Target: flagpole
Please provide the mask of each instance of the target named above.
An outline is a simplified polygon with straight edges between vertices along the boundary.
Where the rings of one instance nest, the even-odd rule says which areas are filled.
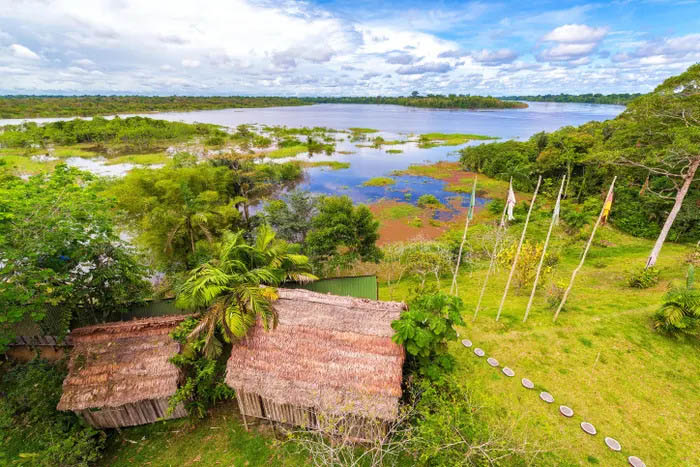
[[[529,221],[535,202],[541,182],[543,176],[539,176],[538,181],[528,212],[525,223],[514,259],[502,298],[496,317],[496,321],[498,321],[500,317],[509,289],[519,256],[526,233]]]
[[[545,257],[546,252],[552,231],[558,217],[557,209],[558,209],[563,191],[566,176],[563,176],[559,192],[556,200],[555,207],[552,217],[547,235],[544,244],[541,257],[539,262],[530,297],[527,305],[523,322],[526,322],[528,317],[531,306],[532,305]]]
[[[507,202],[504,206],[501,217],[500,222],[497,227],[496,238],[488,270],[485,278],[482,287],[477,305],[475,311],[473,320],[475,320],[480,309],[480,307],[487,285],[490,274],[494,266],[497,252],[500,242],[502,234],[505,230],[505,217],[507,206]]]
[[[554,323],[557,319],[558,315],[565,304],[572,287],[577,274],[582,267],[593,240],[594,236],[603,216],[606,208],[606,203],[604,202],[597,220],[593,228],[591,235],[585,248],[578,266],[573,272],[569,284],[557,309],[553,318]],[[613,192],[614,186],[617,176],[615,176],[610,186],[606,199],[607,200]]]
[[[460,266],[462,254],[470,219],[472,217],[475,201],[474,199],[475,195],[477,177],[475,174],[473,185],[472,193],[470,201],[470,207],[467,213],[463,235],[459,251],[450,291],[450,294],[455,294],[457,290],[457,284],[456,284],[458,272]]]

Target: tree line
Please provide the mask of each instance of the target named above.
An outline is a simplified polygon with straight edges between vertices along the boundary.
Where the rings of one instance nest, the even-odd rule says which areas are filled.
[[[562,94],[553,94],[518,96],[504,96],[499,99],[506,100],[541,102],[579,103],[606,104],[625,105],[643,95],[640,93],[630,93],[608,94],[606,95],[598,93],[578,94],[579,95],[560,93]]]
[[[191,96],[28,96],[0,96],[0,118],[26,118],[113,115],[120,113],[139,113],[207,110],[233,108],[252,108],[307,105],[307,103],[295,97],[287,97],[263,96],[259,97],[241,96],[209,96],[205,97]]]
[[[507,101],[497,98],[489,96],[460,95],[454,94],[445,95],[433,94],[429,94],[421,96],[414,92],[414,94],[410,96],[388,97],[390,96],[344,97],[314,97],[302,98],[303,101],[311,103],[331,103],[354,104],[385,104],[427,108],[462,109],[492,109],[526,108],[527,104],[521,102]]]

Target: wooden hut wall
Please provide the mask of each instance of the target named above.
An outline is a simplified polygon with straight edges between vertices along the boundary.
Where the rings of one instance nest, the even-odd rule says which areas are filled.
[[[151,399],[142,401],[135,403],[129,403],[118,407],[95,410],[87,409],[74,412],[83,417],[87,423],[96,428],[113,428],[129,426],[133,426],[152,423],[164,419],[178,418],[187,416],[184,406],[180,404],[176,407],[172,414],[167,414],[168,404],[168,399]]]

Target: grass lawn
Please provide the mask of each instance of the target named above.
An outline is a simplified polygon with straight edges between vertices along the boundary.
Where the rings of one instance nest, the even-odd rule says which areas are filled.
[[[643,265],[653,242],[626,236],[609,227],[603,227],[600,238],[605,241],[593,245],[586,264],[580,273],[566,307],[556,323],[552,323],[553,312],[546,303],[546,285],[537,295],[527,323],[521,322],[530,292],[512,287],[499,322],[495,317],[509,271],[501,267],[491,278],[478,319],[472,319],[488,263],[482,261],[460,274],[459,293],[466,305],[466,326],[459,332],[517,374],[509,379],[459,343],[452,344],[451,351],[458,359],[458,370],[486,403],[494,423],[508,420],[519,435],[555,451],[558,465],[626,465],[626,456],[637,455],[649,465],[681,466],[700,465],[700,344],[673,340],[654,331],[650,320],[670,282],[682,282],[687,266],[683,262],[691,248],[667,243],[657,264],[661,272],[661,282],[649,290],[628,289],[625,282],[629,269]],[[570,245],[555,241],[552,247],[561,249],[561,260],[546,284],[553,280],[566,282],[578,261],[583,241]],[[404,282],[391,291],[385,287],[380,288],[380,299],[405,299],[411,282]],[[603,444],[607,435],[621,442],[622,452],[613,452]],[[579,428],[582,421],[591,422],[599,430],[596,436],[587,435]],[[549,391],[556,399],[550,406],[539,399],[539,391]],[[575,414],[571,420],[558,413],[560,404],[571,407]],[[531,232],[541,239],[547,223],[540,220]],[[536,384],[535,390],[525,390],[519,381],[525,376]],[[522,224],[512,226],[510,234],[517,236]],[[442,280],[443,289],[449,289],[449,280]],[[562,232],[555,232],[558,238],[566,237]]]
[[[255,420],[250,427],[250,433],[246,431],[238,413],[237,405],[233,402],[219,405],[207,418],[200,420],[180,419],[124,429],[110,437],[106,451],[100,465],[116,467],[137,465],[166,466],[204,465],[241,466],[300,466],[309,464],[309,460],[294,451],[292,446],[276,440],[269,425]]]
[[[43,162],[32,160],[30,156],[14,155],[0,155],[0,161],[10,168],[10,172],[15,175],[33,175],[46,172],[50,172],[61,161],[55,160]]]

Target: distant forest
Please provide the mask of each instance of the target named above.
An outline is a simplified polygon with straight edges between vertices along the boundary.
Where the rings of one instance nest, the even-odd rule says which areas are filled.
[[[211,110],[215,109],[290,106],[308,105],[309,103],[293,97],[243,97],[239,96],[219,97],[170,96],[166,97],[140,96],[3,96],[0,99],[0,118],[27,118],[113,115],[119,113],[141,113],[175,111]]]
[[[0,96],[0,118],[75,117],[99,116],[119,114],[223,109],[228,108],[253,108],[310,105],[316,103],[344,103],[391,104],[418,107],[475,109],[487,108],[525,108],[527,104],[489,97],[462,95],[429,95],[425,96],[393,97],[309,97],[305,98],[289,97],[244,97],[240,96],[222,97],[209,97],[175,96],[163,97],[137,96]]]
[[[440,95],[429,94],[425,96],[414,95],[403,97],[385,97],[381,96],[371,97],[324,97],[302,98],[304,101],[314,103],[340,103],[363,104],[389,104],[416,107],[432,108],[485,109],[496,108],[500,109],[507,108],[526,108],[527,104],[521,102],[505,101],[498,98],[491,97],[451,94],[446,96]]]
[[[604,94],[593,94],[587,94],[574,95],[570,94],[551,94],[531,96],[506,96],[499,98],[503,100],[515,101],[550,102],[560,102],[606,104],[626,105],[629,102],[641,96],[641,93],[635,93],[631,94],[627,93],[602,95]]]

